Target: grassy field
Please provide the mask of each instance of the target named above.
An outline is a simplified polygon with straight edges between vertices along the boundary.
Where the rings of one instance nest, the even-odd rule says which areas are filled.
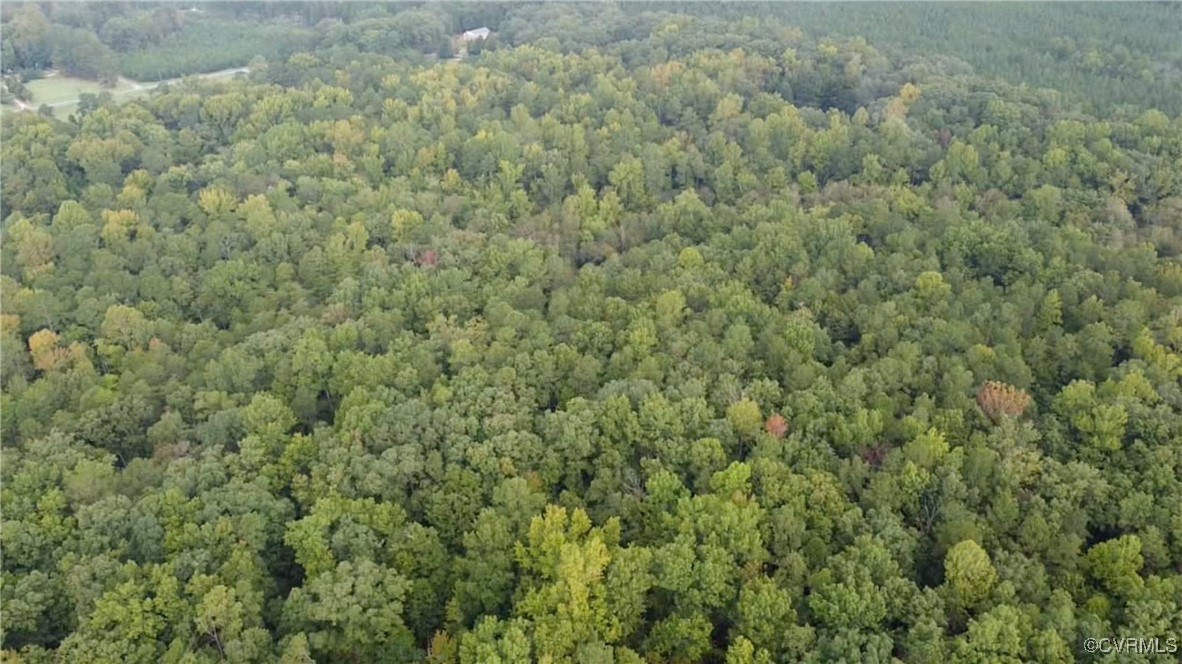
[[[121,85],[109,90],[119,101],[125,101],[133,98],[138,95],[142,95],[147,93],[151,90],[146,89],[142,90],[137,90],[130,87]],[[78,104],[76,100],[70,103],[58,105],[53,108],[55,118],[62,119],[67,119],[69,115],[77,110]]]
[[[26,86],[33,95],[30,105],[37,109],[43,104],[54,105],[54,115],[63,119],[77,108],[76,100],[83,94],[96,94],[106,91],[118,97],[126,97],[138,91],[128,82],[122,81],[113,88],[107,88],[94,81],[64,76],[55,76],[27,82]],[[2,110],[6,113],[17,110],[13,106],[5,105]]]
[[[56,76],[45,79],[39,79],[26,84],[34,96],[29,105],[33,109],[39,109],[42,104],[48,104],[52,107],[54,116],[60,119],[65,119],[77,109],[79,98],[82,94],[109,92],[119,101],[127,101],[137,96],[146,94],[162,83],[168,83],[181,79],[171,79],[142,83],[121,77],[116,87],[106,88],[93,81],[67,77]],[[197,77],[208,79],[224,79],[246,73],[245,67],[204,73]],[[16,105],[3,104],[0,108],[0,114],[6,115],[18,111]]]
[[[51,104],[78,98],[81,94],[90,93],[96,94],[104,90],[100,83],[70,77],[57,76],[49,78],[41,79],[28,82],[26,86],[32,94],[31,105]]]

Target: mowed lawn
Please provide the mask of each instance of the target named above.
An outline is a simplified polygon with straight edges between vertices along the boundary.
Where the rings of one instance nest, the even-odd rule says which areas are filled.
[[[90,93],[97,94],[106,89],[97,82],[70,77],[56,76],[49,78],[38,79],[28,82],[26,86],[32,94],[33,98],[30,103],[34,106],[57,103],[76,99],[82,94]]]
[[[130,84],[120,81],[115,87],[107,88],[94,81],[60,75],[31,81],[25,84],[32,94],[31,107],[38,108],[43,104],[63,104],[54,108],[55,117],[65,117],[77,107],[76,103],[64,104],[62,102],[75,102],[83,94],[97,94],[106,91],[118,97],[134,91]],[[6,106],[5,110],[13,110]]]

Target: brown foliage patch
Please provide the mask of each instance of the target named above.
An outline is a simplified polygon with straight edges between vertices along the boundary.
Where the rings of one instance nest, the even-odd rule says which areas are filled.
[[[765,425],[765,431],[777,438],[783,438],[786,434],[789,428],[789,423],[781,414],[777,413],[767,419]]]
[[[437,265],[439,258],[438,253],[432,249],[427,249],[420,254],[416,259],[417,265],[421,267],[432,268]]]
[[[1031,398],[1025,391],[1010,385],[995,381],[987,381],[979,389],[977,395],[977,404],[989,419],[997,423],[1002,416],[1021,417],[1029,405]]]
[[[886,443],[880,443],[872,447],[868,447],[861,452],[861,456],[864,461],[873,468],[877,469],[881,467],[886,458],[890,450]]]

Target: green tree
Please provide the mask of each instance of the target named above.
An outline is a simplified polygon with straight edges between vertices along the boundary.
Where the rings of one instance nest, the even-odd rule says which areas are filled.
[[[997,573],[987,552],[974,540],[964,540],[949,549],[945,559],[945,576],[948,586],[959,602],[968,607],[978,604],[988,596],[997,578]]]

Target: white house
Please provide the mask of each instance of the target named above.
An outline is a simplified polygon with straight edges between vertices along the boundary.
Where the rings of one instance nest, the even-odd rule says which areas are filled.
[[[487,39],[490,34],[490,30],[486,27],[481,27],[479,28],[465,31],[462,35],[462,40],[466,42],[474,41],[478,39]]]

